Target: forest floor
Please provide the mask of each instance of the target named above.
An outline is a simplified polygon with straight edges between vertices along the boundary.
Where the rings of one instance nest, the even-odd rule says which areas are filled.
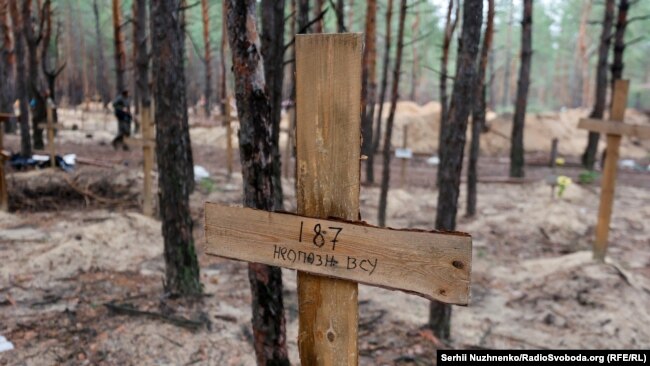
[[[245,263],[203,255],[203,203],[209,201],[235,205],[241,203],[241,175],[225,176],[223,144],[194,143],[194,161],[212,173],[210,178],[199,183],[190,200],[205,297],[194,302],[163,298],[164,261],[160,221],[139,214],[142,151],[115,152],[108,143],[113,132],[97,130],[88,139],[83,131],[62,131],[58,139],[63,152],[114,163],[114,168],[79,166],[74,175],[76,195],[63,188],[38,191],[46,184],[66,187],[65,173],[49,171],[9,174],[13,212],[0,214],[0,335],[12,342],[16,350],[0,353],[0,365],[104,364],[109,365],[252,365],[250,293]],[[599,265],[591,260],[590,246],[593,240],[600,191],[598,181],[587,185],[571,184],[561,198],[551,196],[551,188],[545,181],[551,169],[535,165],[527,166],[528,181],[518,184],[490,183],[492,177],[504,177],[507,171],[507,160],[494,156],[481,159],[480,176],[486,180],[478,186],[478,215],[471,219],[463,217],[466,186],[462,185],[458,229],[473,234],[472,295],[469,307],[453,307],[452,342],[444,345],[422,327],[428,316],[428,301],[413,295],[360,285],[360,361],[362,365],[432,365],[437,348],[650,348],[650,251],[650,173],[622,168],[618,181],[607,262]],[[416,159],[409,164],[403,184],[399,176],[400,162],[393,159],[388,208],[388,227],[432,229],[436,208],[435,167]],[[296,273],[285,269],[283,275],[289,351],[292,362],[298,364]],[[379,187],[366,185],[361,187],[361,216],[370,223],[376,223]],[[285,209],[295,210],[294,180],[284,179]],[[558,168],[558,173],[577,179],[581,170],[570,165]],[[17,136],[7,136],[5,146],[15,150],[20,145]],[[639,163],[647,165],[648,150]],[[529,161],[548,154],[529,155]],[[578,160],[569,154],[567,161]],[[93,179],[103,183],[91,185]]]

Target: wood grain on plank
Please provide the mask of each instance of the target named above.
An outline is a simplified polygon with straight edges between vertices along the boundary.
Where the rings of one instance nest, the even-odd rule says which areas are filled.
[[[605,134],[634,137],[641,139],[650,139],[650,126],[622,123],[614,121],[584,118],[579,121],[578,128]]]
[[[429,299],[463,305],[468,304],[471,261],[471,237],[464,234],[391,229],[371,226],[364,223],[303,217],[285,213],[275,213],[247,208],[229,207],[208,202],[205,206],[207,247],[205,253],[241,260],[289,268],[418,294]]]
[[[359,211],[361,124],[361,86],[363,38],[362,34],[296,35],[296,192],[298,213],[307,216],[325,218],[330,216],[353,220],[358,219]],[[302,365],[358,365],[358,285],[354,282],[316,276],[302,272],[298,272],[299,314],[299,336],[298,343]]]
[[[594,245],[594,259],[603,262],[607,249],[610,223],[613,205],[616,179],[619,156],[619,151],[621,136],[608,134],[607,137],[607,154],[601,182],[601,193],[599,205],[598,223],[596,229],[596,239]],[[610,112],[610,119],[616,123],[623,124],[627,99],[629,84],[629,80],[616,80],[613,93],[613,101]]]

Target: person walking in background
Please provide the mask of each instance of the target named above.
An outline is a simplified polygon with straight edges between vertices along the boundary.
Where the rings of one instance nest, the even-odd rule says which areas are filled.
[[[129,137],[131,133],[131,126],[132,116],[130,110],[129,94],[128,90],[123,90],[121,94],[117,96],[113,103],[114,112],[118,123],[118,131],[117,135],[112,142],[113,147],[117,150],[119,145],[122,145],[123,150],[128,150],[128,146],[124,141],[124,137]]]

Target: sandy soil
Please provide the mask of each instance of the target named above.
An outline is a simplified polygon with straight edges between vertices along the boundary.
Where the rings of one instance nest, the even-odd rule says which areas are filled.
[[[241,175],[226,178],[223,169],[223,150],[197,144],[194,149],[196,163],[205,166],[212,175],[210,181],[199,184],[191,202],[201,266],[201,278],[207,296],[198,301],[181,301],[162,297],[164,267],[160,221],[142,216],[133,208],[100,208],[91,202],[86,206],[66,209],[64,201],[58,210],[0,213],[0,333],[16,346],[14,351],[0,353],[0,365],[32,365],[76,364],[138,365],[145,364],[254,365],[250,326],[250,295],[245,263],[202,255],[202,203],[207,201],[237,204],[241,199]],[[622,175],[617,188],[608,260],[605,264],[592,263],[590,251],[597,214],[599,189],[597,185],[570,185],[562,198],[550,198],[550,187],[541,180],[527,184],[479,184],[479,217],[470,219],[459,216],[459,230],[471,233],[474,239],[471,305],[467,307],[454,307],[452,330],[453,342],[446,347],[463,348],[650,348],[650,252],[650,174],[636,172],[634,181]],[[421,327],[427,319],[428,301],[417,296],[365,286],[360,286],[360,352],[362,365],[433,365],[437,340]],[[406,186],[395,183],[389,194],[388,226],[431,228],[435,215],[437,191],[427,183],[435,176],[431,168],[409,168]],[[140,151],[116,152],[104,145],[94,137],[63,144],[65,148],[90,157],[114,160],[122,167],[116,171],[115,182],[123,182],[122,173],[140,181]],[[290,358],[297,364],[297,308],[295,271],[283,271]],[[156,317],[117,315],[106,307],[107,303],[126,304],[141,309],[211,325],[190,330]],[[361,213],[363,219],[375,224],[379,189],[373,186],[361,187]],[[288,210],[295,209],[293,180],[284,180],[285,205]],[[10,135],[7,146],[17,146],[18,139]],[[580,169],[564,168],[568,175],[576,176]],[[465,207],[464,186],[459,205]],[[528,167],[531,176],[541,168]],[[131,184],[133,191],[139,191],[139,184]],[[61,139],[67,138],[68,131],[62,131]]]

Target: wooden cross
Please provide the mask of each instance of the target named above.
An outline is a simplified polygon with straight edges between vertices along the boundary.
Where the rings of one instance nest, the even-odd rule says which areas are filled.
[[[610,120],[586,119],[581,119],[579,123],[578,128],[607,134],[607,151],[601,184],[601,193],[599,207],[598,221],[596,229],[596,239],[593,250],[595,260],[604,261],[608,243],[609,230],[613,204],[620,143],[622,135],[634,136],[640,138],[650,138],[650,127],[623,123],[627,101],[629,80],[616,80],[613,92],[613,100],[610,112]]]
[[[402,230],[375,227],[359,221],[361,60],[364,37],[360,34],[296,35],[297,139],[296,171],[298,214],[277,213],[205,203],[206,254],[298,270],[299,334],[298,343],[302,365],[358,365],[358,283],[406,291],[428,298],[454,304],[467,305],[469,298],[471,259],[471,238],[468,234]]]
[[[224,106],[223,116],[214,116],[217,121],[221,120],[226,127],[226,139],[227,161],[227,175],[229,179],[232,176],[233,168],[233,160],[232,133],[232,127],[231,122],[238,121],[238,118],[231,115],[231,107],[230,103],[231,99],[226,93],[223,104]]]
[[[143,149],[143,170],[144,174],[143,201],[143,214],[150,217],[153,217],[153,203],[152,176],[154,161],[154,156],[155,140],[154,127],[151,116],[152,109],[151,106],[140,106],[140,119],[142,135],[141,139],[127,137],[124,142],[130,145],[141,145]]]
[[[6,161],[9,157],[8,153],[4,151],[3,143],[4,133],[4,128],[3,124],[9,121],[13,116],[12,114],[8,113],[0,113],[0,211],[8,212],[8,190],[6,180],[5,165]]]

